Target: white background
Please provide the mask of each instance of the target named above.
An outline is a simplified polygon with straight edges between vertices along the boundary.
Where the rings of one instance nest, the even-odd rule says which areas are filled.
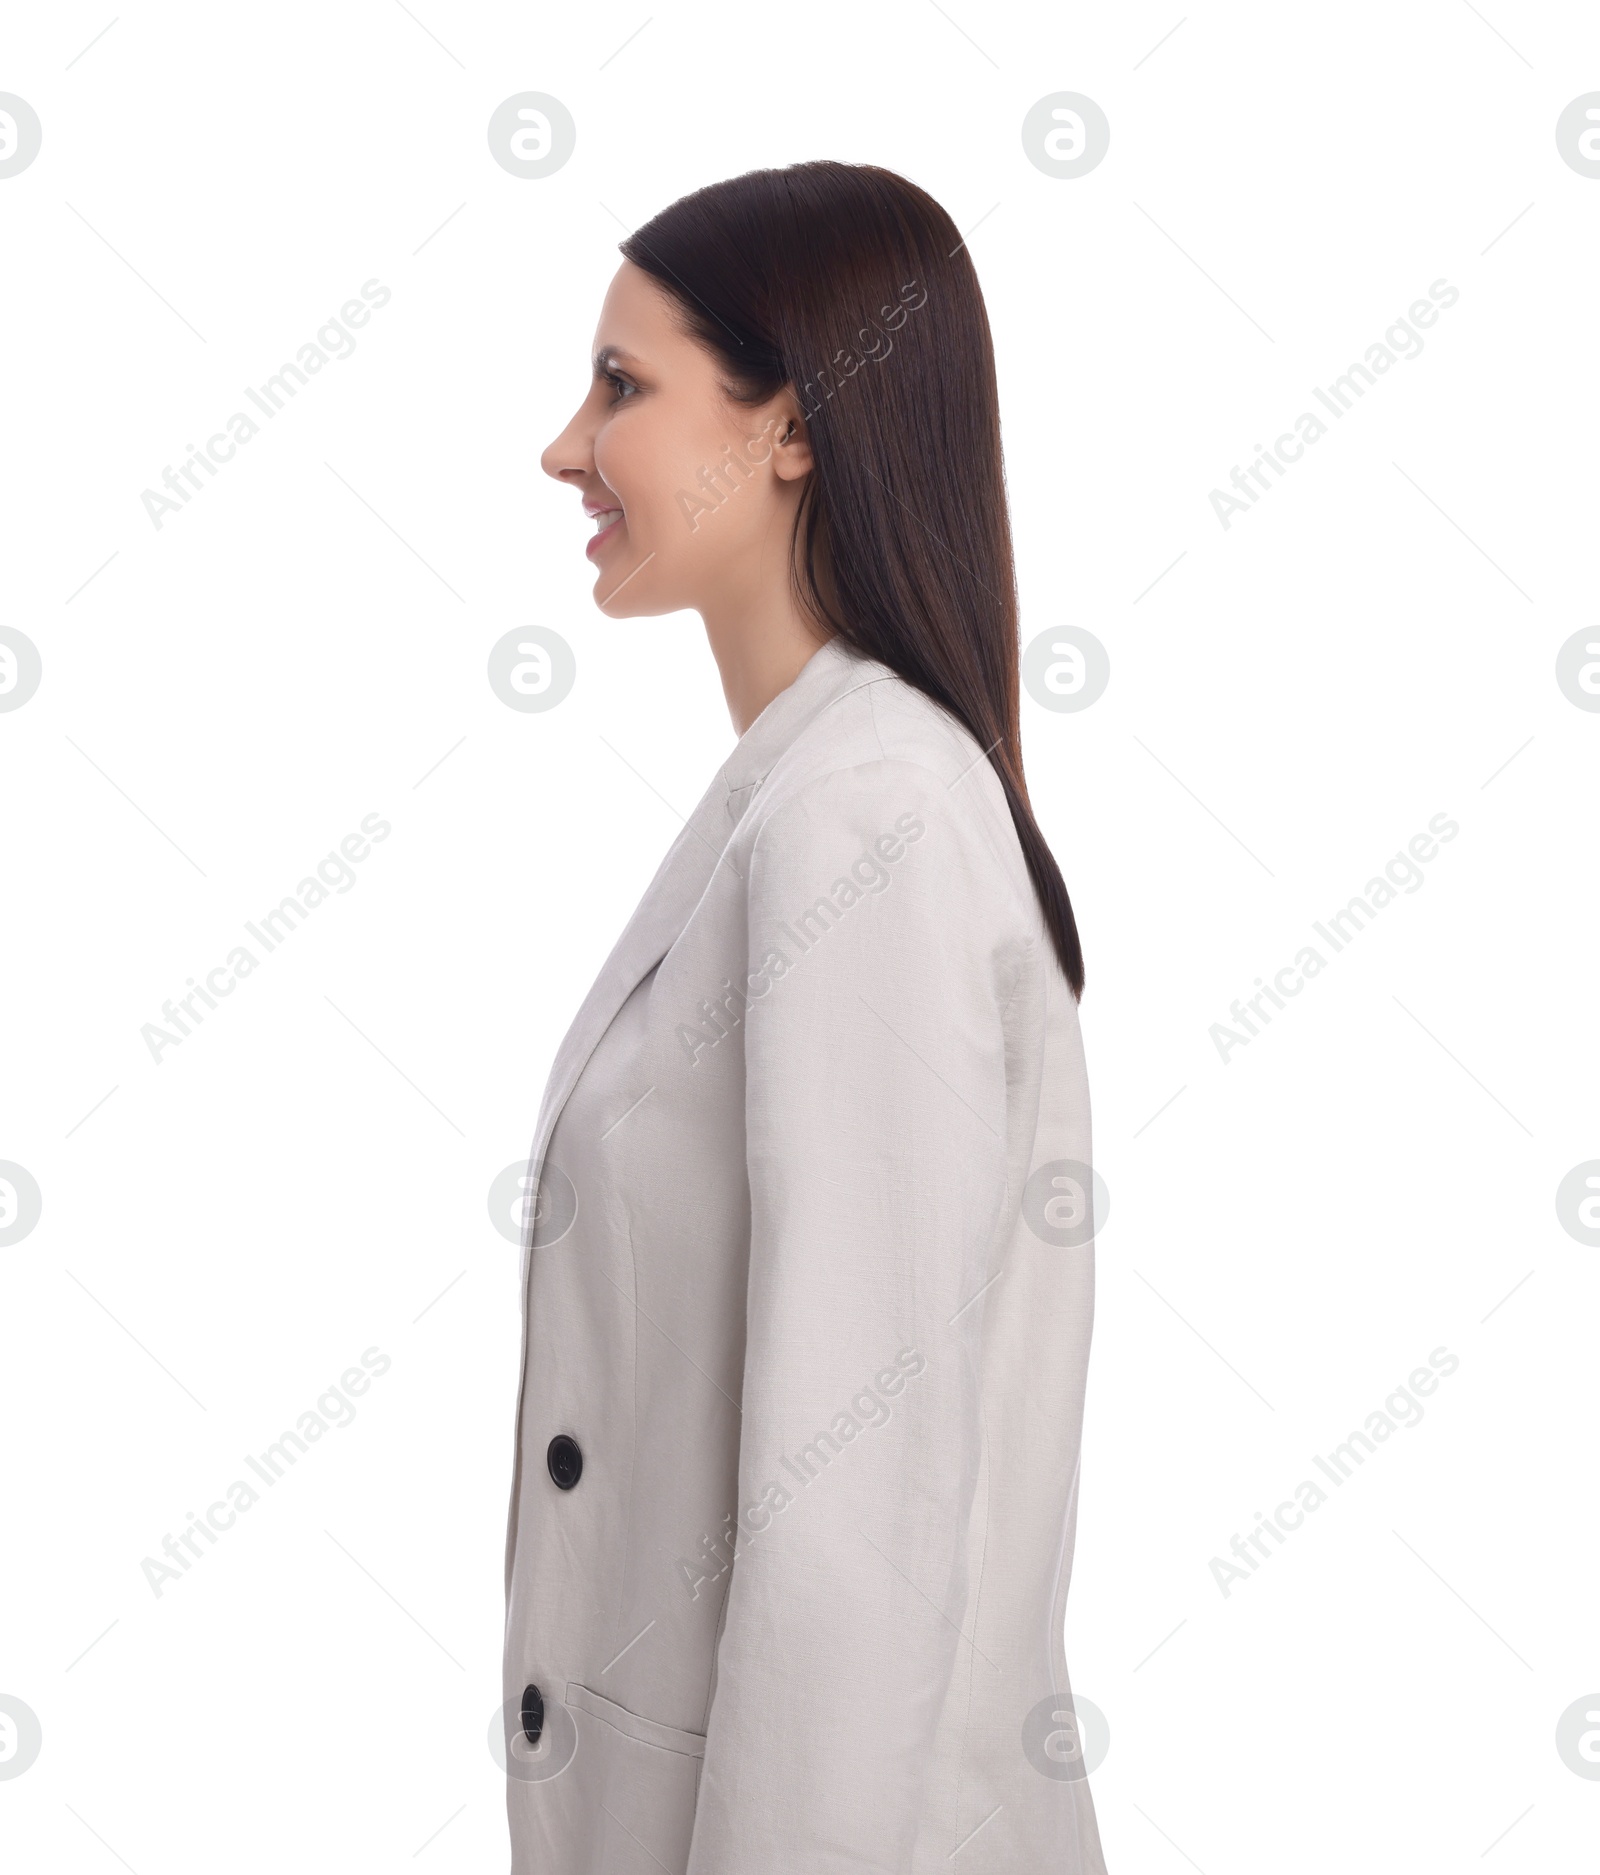
[[[1,188],[6,623],[40,648],[39,693],[0,722],[6,900],[0,1153],[39,1181],[42,1221],[0,1255],[4,1527],[0,1690],[38,1713],[44,1750],[0,1795],[6,1862],[20,1871],[500,1870],[507,1861],[501,1775],[491,1758],[517,1347],[517,1254],[490,1223],[489,1183],[526,1151],[548,1062],[601,959],[734,738],[696,619],[600,619],[576,501],[540,476],[537,456],[576,404],[616,240],[681,192],[743,169],[825,155],[892,166],[937,195],[970,239],[995,330],[1026,639],[1071,623],[1108,647],[1111,687],[1081,714],[1024,706],[1025,760],[1083,931],[1098,1166],[1109,1188],[1067,1644],[1075,1685],[1112,1728],[1093,1786],[1112,1873],[1592,1869],[1600,1791],[1557,1755],[1557,1717],[1600,1686],[1594,1473],[1597,1255],[1559,1225],[1556,1185],[1600,1150],[1595,1098],[1596,716],[1557,689],[1557,649],[1592,623],[1598,182],[1560,160],[1556,116],[1600,81],[1600,17],[1576,6],[1437,3],[1032,9],[997,4],[563,10],[484,4],[170,5],[73,4],[14,12],[0,82],[39,112],[42,154]],[[140,1031],[371,812],[394,829],[338,894],[157,1066]],[[140,1566],[371,1346],[393,1365],[336,1429],[158,1599]],[[1440,278],[1460,301],[1281,482],[1225,531],[1208,498]],[[1401,899],[1225,1066],[1208,1033],[1440,812],[1461,828]],[[336,361],[159,531],[141,497],[374,277],[393,297]],[[1281,1549],[1224,1597],[1209,1566],[1440,1346],[1460,1369]],[[576,155],[548,180],[517,180],[490,160],[489,113],[525,89],[555,94],[578,122]],[[513,713],[486,682],[489,647],[528,623],[561,632],[579,661],[573,694],[549,714]],[[1047,178],[1023,154],[1022,117],[1055,90],[1087,93],[1111,120],[1109,156],[1080,180]]]

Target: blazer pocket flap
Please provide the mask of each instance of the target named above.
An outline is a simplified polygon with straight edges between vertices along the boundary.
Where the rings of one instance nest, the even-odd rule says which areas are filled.
[[[637,1715],[576,1682],[568,1682],[565,1701],[568,1707],[583,1711],[636,1741],[682,1755],[698,1758],[704,1758],[706,1741],[703,1735],[681,1730]]]

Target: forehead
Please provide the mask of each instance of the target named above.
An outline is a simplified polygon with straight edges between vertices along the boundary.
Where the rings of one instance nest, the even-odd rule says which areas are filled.
[[[608,287],[595,332],[594,351],[609,347],[643,361],[701,351],[681,330],[675,315],[675,302],[653,278],[631,262],[624,260]]]

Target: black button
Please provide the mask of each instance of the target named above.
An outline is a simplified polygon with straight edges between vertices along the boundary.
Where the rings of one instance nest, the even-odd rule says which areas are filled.
[[[544,1718],[544,1699],[539,1686],[530,1684],[525,1688],[522,1700],[522,1721],[524,1733],[531,1744],[537,1744],[542,1733]]]
[[[551,1477],[560,1490],[570,1490],[579,1482],[583,1467],[583,1455],[576,1441],[562,1433],[551,1440],[547,1453],[547,1465]]]

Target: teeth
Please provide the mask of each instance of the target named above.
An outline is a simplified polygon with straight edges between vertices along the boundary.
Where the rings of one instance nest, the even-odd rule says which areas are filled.
[[[603,511],[593,517],[595,524],[595,532],[601,531],[622,516],[622,510],[614,509]]]

